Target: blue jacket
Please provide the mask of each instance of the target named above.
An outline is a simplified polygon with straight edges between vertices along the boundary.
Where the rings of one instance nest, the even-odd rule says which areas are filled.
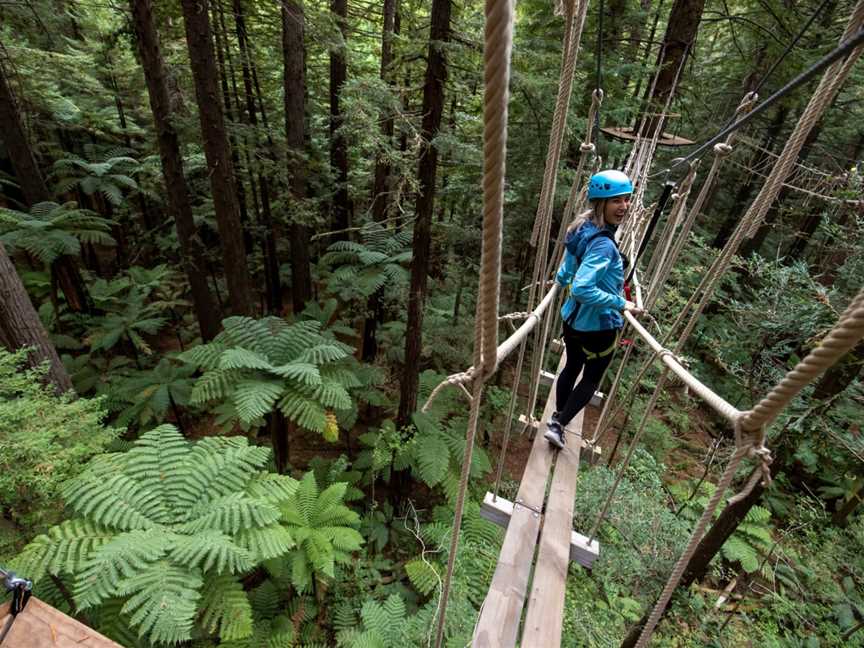
[[[600,230],[593,222],[587,220],[577,231],[568,235],[564,260],[556,276],[556,282],[565,288],[570,287],[570,292],[561,310],[561,317],[576,331],[593,331],[618,329],[623,327],[622,313],[625,303],[623,296],[624,274],[622,258],[614,242],[604,235],[591,237]],[[576,318],[570,319],[578,307]]]

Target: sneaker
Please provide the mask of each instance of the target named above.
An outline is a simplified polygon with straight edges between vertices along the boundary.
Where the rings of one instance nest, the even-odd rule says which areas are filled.
[[[565,435],[564,430],[556,418],[552,417],[547,424],[547,430],[544,435],[544,438],[559,449],[563,449],[565,446]]]

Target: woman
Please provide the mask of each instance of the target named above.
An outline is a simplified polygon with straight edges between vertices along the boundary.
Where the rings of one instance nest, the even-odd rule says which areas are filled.
[[[622,311],[626,310],[635,314],[642,312],[634,304],[623,297],[625,260],[618,248],[613,236],[629,210],[632,183],[626,174],[613,169],[596,173],[589,181],[588,194],[591,209],[577,217],[567,230],[565,257],[555,281],[569,292],[560,312],[564,321],[563,336],[566,348],[566,364],[558,378],[556,386],[556,411],[548,422],[545,438],[559,449],[565,446],[564,431],[567,425],[589,402],[612,358],[623,323]],[[579,384],[575,384],[581,370],[583,374]]]

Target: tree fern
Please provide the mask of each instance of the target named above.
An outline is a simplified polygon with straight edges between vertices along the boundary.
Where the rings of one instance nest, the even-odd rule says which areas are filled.
[[[124,601],[121,610],[140,635],[155,643],[175,643],[191,638],[197,623],[202,630],[233,640],[252,633],[252,610],[237,577],[260,563],[286,555],[294,544],[289,525],[280,524],[281,508],[293,502],[298,483],[289,478],[264,472],[260,469],[268,460],[268,450],[248,445],[246,439],[209,437],[192,445],[168,424],[144,434],[128,453],[99,456],[63,490],[68,506],[78,516],[39,536],[20,554],[17,567],[37,580],[48,574],[73,576],[75,601],[80,609],[104,606],[118,597]],[[328,538],[326,530],[317,531]]]
[[[328,413],[335,412],[344,415],[357,411],[350,390],[369,384],[355,375],[356,362],[350,354],[351,349],[328,335],[317,321],[301,321],[290,324],[280,318],[269,317],[258,320],[244,317],[232,317],[223,321],[224,329],[212,342],[191,349],[182,355],[183,359],[202,370],[203,374],[193,388],[190,400],[192,404],[227,404],[222,410],[229,418],[236,418],[246,427],[263,424],[264,417],[277,410],[289,420],[306,429],[334,437]]]
[[[359,525],[359,516],[342,503],[348,485],[344,483],[331,484],[322,493],[319,489],[313,472],[309,472],[301,480],[295,496],[282,507],[282,519],[298,545],[291,551],[292,583],[299,592],[306,592],[311,586],[313,578],[333,578],[335,562],[349,562],[351,552],[358,550],[364,541],[356,529]]]

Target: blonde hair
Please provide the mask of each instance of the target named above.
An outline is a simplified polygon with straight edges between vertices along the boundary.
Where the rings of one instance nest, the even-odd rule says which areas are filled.
[[[605,225],[604,211],[606,199],[599,199],[591,202],[591,209],[587,210],[576,217],[567,228],[567,235],[579,229],[585,222],[590,221],[594,223],[597,227],[602,229]]]

